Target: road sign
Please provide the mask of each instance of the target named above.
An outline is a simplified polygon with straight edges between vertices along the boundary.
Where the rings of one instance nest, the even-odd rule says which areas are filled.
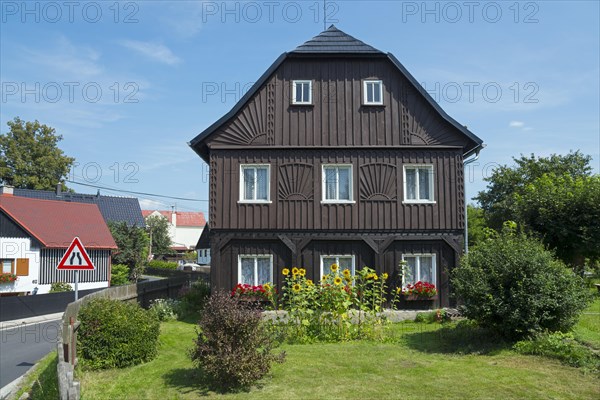
[[[95,266],[88,255],[83,245],[78,237],[75,237],[58,265],[56,270],[94,270]]]

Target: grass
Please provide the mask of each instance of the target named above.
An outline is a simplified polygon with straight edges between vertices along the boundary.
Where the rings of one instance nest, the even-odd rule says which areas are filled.
[[[574,327],[573,332],[578,340],[595,349],[600,351],[600,295],[598,295],[598,291],[594,287],[595,297],[593,303],[583,312],[577,325]]]
[[[57,355],[55,351],[52,351],[38,362],[35,367],[24,380],[21,388],[14,397],[18,399],[23,393],[28,392],[30,395],[29,399],[34,400],[38,400],[55,399],[59,398],[57,371]]]
[[[597,376],[584,374],[580,371],[546,358],[519,355],[509,350],[509,346],[482,332],[471,330],[463,325],[453,329],[439,329],[439,325],[427,325],[411,323],[395,324],[393,330],[393,341],[389,343],[359,342],[301,345],[283,345],[287,355],[285,364],[275,364],[269,377],[247,392],[223,394],[211,392],[202,376],[193,367],[187,353],[195,336],[195,325],[188,322],[172,321],[161,324],[159,357],[148,363],[124,369],[93,372],[79,372],[83,400],[124,398],[147,399],[196,399],[204,397],[259,399],[404,398],[453,398],[468,399],[495,398],[501,399],[542,398],[584,399],[600,397],[600,382]]]

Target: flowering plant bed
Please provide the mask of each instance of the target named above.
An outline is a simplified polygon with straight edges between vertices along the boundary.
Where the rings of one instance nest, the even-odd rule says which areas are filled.
[[[413,285],[410,284],[401,290],[406,300],[433,300],[437,299],[437,290],[435,285],[429,282],[419,281]]]
[[[0,283],[11,283],[16,281],[17,280],[17,276],[15,274],[9,273],[0,273]]]

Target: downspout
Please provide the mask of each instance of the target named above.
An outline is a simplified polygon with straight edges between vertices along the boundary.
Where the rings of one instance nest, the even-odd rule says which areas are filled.
[[[468,205],[466,197],[466,166],[478,160],[480,153],[481,148],[483,148],[482,144],[476,151],[475,157],[468,160],[463,160],[463,168],[465,179],[464,186],[465,184],[464,196],[465,194],[464,205],[464,213],[465,218],[464,235],[465,238],[464,243],[464,250],[465,254],[468,254],[469,250],[468,227],[468,214],[467,209]]]

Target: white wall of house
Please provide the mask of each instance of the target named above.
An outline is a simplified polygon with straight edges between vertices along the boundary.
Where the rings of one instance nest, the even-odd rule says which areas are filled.
[[[29,238],[6,238],[0,238],[0,260],[13,260],[13,273],[16,273],[16,260],[25,258],[29,259],[29,274],[25,276],[18,276],[16,281],[11,283],[0,283],[0,292],[31,292],[36,286],[39,278],[40,262],[40,249],[33,247]]]
[[[171,237],[174,246],[184,246],[190,249],[194,249],[203,231],[203,227],[178,226],[174,228],[174,237]]]

